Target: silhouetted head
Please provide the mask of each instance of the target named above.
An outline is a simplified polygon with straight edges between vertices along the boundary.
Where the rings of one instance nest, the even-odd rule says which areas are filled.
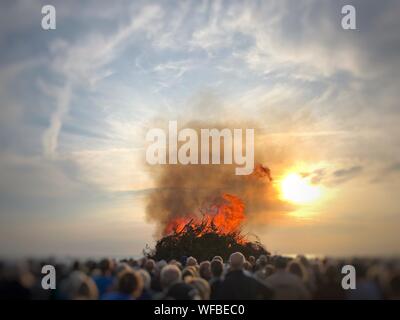
[[[305,275],[304,272],[305,272],[300,264],[296,261],[292,261],[288,264],[287,268],[289,272],[298,276],[299,278],[303,279]]]
[[[161,271],[160,277],[161,285],[163,289],[167,289],[168,288],[174,284],[180,282],[182,278],[182,274],[179,268],[175,265],[166,265]]]
[[[201,300],[209,300],[211,291],[209,283],[204,279],[200,278],[193,278],[187,283],[189,284],[197,290],[200,296]]]
[[[222,257],[220,256],[214,256],[212,260],[212,261],[217,260],[219,260],[223,265],[224,262]]]
[[[234,252],[236,253],[231,254],[229,261],[230,262],[230,266],[232,270],[242,270],[244,266],[245,260],[245,258],[243,254],[239,252]]]
[[[196,258],[192,257],[188,257],[186,261],[186,266],[194,266],[198,265]]]
[[[99,264],[99,269],[101,270],[102,274],[107,274],[111,272],[112,263],[110,259],[102,259]]]
[[[218,259],[212,261],[210,266],[211,270],[212,276],[217,278],[222,276],[223,270],[223,263]]]
[[[118,275],[118,291],[123,294],[130,295],[134,297],[138,297],[142,292],[143,288],[143,280],[141,276],[136,272],[131,270],[125,270]]]
[[[212,275],[211,272],[210,262],[208,261],[204,261],[200,263],[199,270],[200,277],[208,281],[209,280],[210,280]]]
[[[149,259],[145,262],[144,269],[146,269],[151,275],[154,271],[155,265],[155,261],[153,259]]]
[[[286,268],[287,264],[287,259],[285,257],[279,256],[278,256],[275,261],[275,265],[276,269],[280,269],[281,270]]]

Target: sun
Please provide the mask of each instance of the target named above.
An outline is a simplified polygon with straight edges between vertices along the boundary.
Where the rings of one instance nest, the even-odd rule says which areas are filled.
[[[307,177],[303,177],[299,174],[295,173],[290,173],[282,180],[280,186],[283,199],[294,203],[301,204],[308,204],[317,200],[321,195],[322,191],[320,187],[312,184]]]

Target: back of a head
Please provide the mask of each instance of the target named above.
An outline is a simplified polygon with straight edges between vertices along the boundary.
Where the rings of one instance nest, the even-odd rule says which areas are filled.
[[[131,270],[131,268],[126,262],[122,262],[117,265],[115,269],[115,273],[118,274],[126,270]]]
[[[167,288],[176,283],[181,281],[182,278],[182,274],[179,268],[175,265],[167,265],[161,270],[160,279],[162,288],[166,289]]]
[[[326,268],[324,274],[325,279],[330,282],[338,281],[340,274],[337,266],[333,264],[329,264]]]
[[[192,257],[187,258],[186,262],[186,266],[195,266],[199,263],[197,263],[197,259],[191,256]]]
[[[164,260],[160,260],[159,262],[158,260],[155,266],[154,274],[158,276],[163,268],[167,265],[167,262]]]
[[[287,264],[287,259],[285,257],[279,256],[275,259],[275,263],[274,263],[276,268],[281,270],[286,268]]]
[[[222,257],[220,256],[214,256],[212,260],[212,261],[217,260],[219,260],[223,265],[224,262]]]
[[[300,264],[296,261],[292,261],[288,264],[287,268],[289,272],[298,276],[299,278],[304,279],[305,274],[303,273],[305,272]]]
[[[201,298],[199,292],[196,287],[187,283],[182,282],[178,282],[178,283],[173,284],[168,290],[166,298],[168,300],[200,300]]]
[[[185,267],[182,272],[182,279],[185,280],[187,278],[192,278],[196,276],[195,272],[192,267]]]
[[[310,263],[306,256],[302,255],[298,255],[298,259],[303,266],[307,268],[310,266]]]
[[[142,278],[137,272],[130,270],[125,270],[118,275],[118,291],[123,294],[130,295],[136,297],[141,294],[143,287],[143,282]]]
[[[74,271],[62,284],[62,288],[61,290],[65,296],[69,299],[76,300],[94,300],[98,298],[98,291],[96,286],[92,279],[80,271]]]
[[[200,296],[201,300],[209,300],[210,298],[211,289],[209,284],[205,279],[199,278],[194,278],[189,281],[189,283],[190,285],[197,289],[198,292]]]
[[[145,264],[144,266],[144,270],[145,269],[150,273],[152,273],[155,267],[155,261],[152,259],[148,259]]]
[[[107,274],[110,270],[111,272],[111,260],[106,258],[104,259],[102,259],[99,264],[99,268],[103,274]]]
[[[219,260],[217,259],[212,261],[210,266],[212,275],[217,278],[222,276],[223,270],[223,263]]]
[[[141,276],[143,283],[144,289],[149,290],[151,286],[151,277],[147,270],[142,269],[138,269],[140,270],[137,270],[138,274]]]
[[[211,276],[211,271],[210,262],[208,261],[204,261],[200,263],[199,271],[200,277],[208,281],[209,279],[210,281],[212,274]]]
[[[268,263],[268,259],[266,255],[260,255],[258,259],[257,260],[257,266],[260,268],[264,268]]]
[[[232,270],[242,270],[244,266],[245,260],[245,258],[243,254],[239,252],[234,252],[236,253],[231,254],[229,261],[230,262],[230,266]]]

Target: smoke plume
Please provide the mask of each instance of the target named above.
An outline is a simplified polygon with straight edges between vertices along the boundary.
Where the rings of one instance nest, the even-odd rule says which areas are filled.
[[[279,200],[277,188],[274,186],[273,175],[267,163],[256,162],[263,157],[255,144],[255,167],[253,173],[247,176],[235,175],[235,164],[184,165],[180,164],[151,166],[150,171],[156,187],[147,197],[146,215],[150,222],[155,222],[157,227],[156,236],[161,236],[168,233],[171,222],[184,220],[193,217],[201,217],[205,209],[219,201],[227,194],[239,198],[244,206],[244,223],[266,223],[287,209],[287,204]],[[199,132],[200,128],[222,128],[217,125],[212,126],[193,122],[182,126],[182,128],[193,128]],[[227,124],[221,127],[228,128]],[[231,128],[239,128],[230,125]]]

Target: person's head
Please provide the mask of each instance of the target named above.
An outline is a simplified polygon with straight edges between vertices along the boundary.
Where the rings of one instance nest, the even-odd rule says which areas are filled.
[[[143,287],[143,281],[141,276],[136,272],[132,270],[126,270],[118,274],[118,282],[117,287],[119,292],[126,295],[130,295],[134,297],[138,297],[142,293]]]
[[[249,264],[250,262],[252,266],[254,266],[256,262],[256,260],[254,256],[249,256],[248,260]]]
[[[308,268],[310,265],[310,263],[306,256],[302,255],[300,255],[299,254],[298,259],[302,265],[306,268]]]
[[[117,265],[115,269],[115,273],[118,274],[126,270],[130,270],[131,268],[126,262],[122,262]]]
[[[256,262],[256,265],[257,269],[263,269],[268,263],[268,259],[266,255],[260,255]]]
[[[69,299],[74,300],[96,300],[98,297],[98,291],[96,286],[93,280],[82,272],[80,271],[75,271],[71,273],[71,274],[61,285],[61,290],[65,296]]]
[[[111,273],[112,265],[112,261],[110,259],[104,258],[106,259],[102,259],[99,264],[99,268],[102,274],[104,275],[108,275]]]
[[[139,262],[136,260],[131,258],[131,260],[130,258],[127,262],[130,267],[135,269],[136,268],[140,267]]]
[[[223,265],[224,262],[222,257],[220,256],[214,256],[212,260],[212,261],[217,260],[219,260]]]
[[[285,257],[279,256],[278,256],[275,261],[275,265],[276,269],[281,270],[282,270],[286,269],[287,265],[287,259]]]
[[[209,280],[210,280],[212,275],[211,272],[210,262],[208,261],[204,261],[200,263],[199,271],[200,277],[208,281]]]
[[[165,299],[168,300],[201,300],[201,298],[199,292],[196,287],[190,284],[183,282],[180,282],[173,284],[167,291]]]
[[[161,271],[160,277],[161,285],[163,289],[166,289],[170,287],[174,284],[180,282],[182,278],[182,274],[179,268],[175,265],[166,265]]]
[[[287,269],[288,271],[293,274],[297,275],[300,279],[304,279],[305,275],[305,271],[304,271],[302,266],[299,262],[295,261],[292,261],[288,264]]]
[[[191,256],[192,257],[188,257],[186,261],[186,266],[196,266],[198,264],[196,258],[195,258]]]
[[[151,277],[149,273],[145,270],[144,269],[141,269],[137,270],[137,271],[140,276],[141,276],[143,283],[143,285],[144,289],[149,290],[150,290],[151,284]]]
[[[174,259],[173,259],[171,260],[170,260],[168,264],[175,265],[181,270],[182,270],[182,264],[178,261]]]
[[[211,291],[209,283],[204,279],[200,278],[193,278],[187,283],[189,284],[195,288],[196,288],[200,296],[201,300],[209,300]]]
[[[155,261],[153,259],[149,259],[145,262],[144,269],[147,270],[150,274],[154,272],[155,265]]]
[[[182,272],[182,278],[185,282],[188,279],[195,277],[196,275],[195,271],[193,267],[185,267]]]
[[[161,261],[157,261],[156,266],[155,264],[154,274],[157,278],[160,275],[161,271],[167,264],[168,263],[164,260],[159,260]]]
[[[340,274],[337,266],[333,264],[328,264],[325,269],[324,276],[326,281],[331,282],[335,282],[339,280]]]
[[[223,263],[218,259],[211,261],[210,267],[211,271],[213,277],[217,278],[221,277],[221,276],[223,272]]]
[[[245,258],[243,254],[239,252],[234,252],[236,253],[231,254],[229,261],[231,270],[242,270],[244,266],[245,260]]]

